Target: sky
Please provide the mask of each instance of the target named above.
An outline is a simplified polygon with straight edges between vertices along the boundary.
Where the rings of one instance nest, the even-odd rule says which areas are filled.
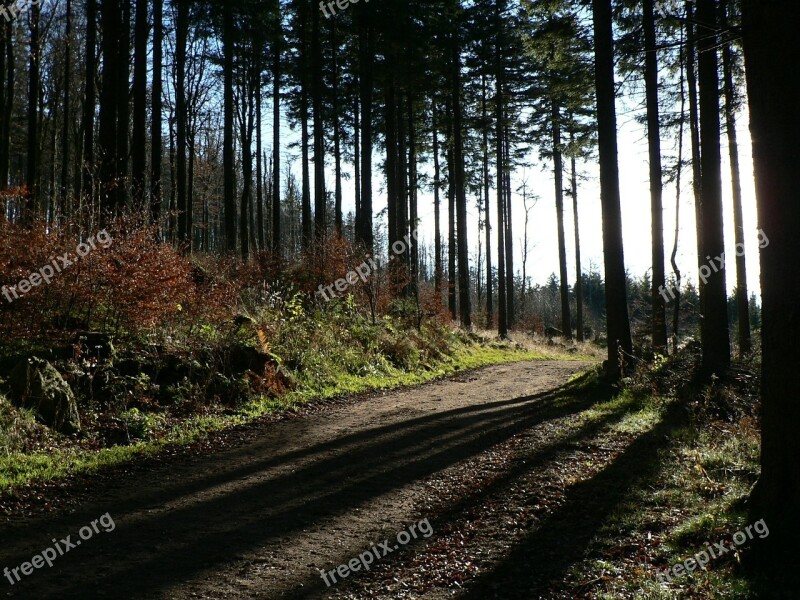
[[[617,109],[622,218],[626,269],[639,278],[651,269],[651,232],[649,166],[646,127],[638,123],[636,117],[644,112],[644,107],[626,105],[627,101],[617,100]],[[532,284],[544,284],[552,273],[559,273],[555,200],[552,166],[538,161],[538,152],[534,149],[530,168],[517,170],[512,177],[512,223],[514,235],[515,270],[521,272],[525,214],[521,186],[527,180],[527,193],[538,197],[529,217],[529,247],[527,272]],[[593,267],[603,272],[602,226],[598,166],[596,160],[577,165],[582,177],[578,188],[582,265],[584,273]],[[760,297],[758,254],[758,233],[750,135],[748,127],[749,117],[745,109],[737,118],[742,182],[744,221],[749,291]],[[683,170],[680,203],[680,228],[677,261],[685,282],[691,280],[697,285],[698,279],[692,171],[689,166]],[[736,283],[733,214],[727,136],[722,137],[723,202],[727,266],[727,288],[732,293]],[[665,263],[668,277],[672,274],[670,262],[674,235],[676,188],[674,183],[664,185],[664,212]],[[432,192],[421,190],[418,199],[420,221],[419,236],[421,243],[432,246],[434,237],[434,204]],[[385,216],[386,198],[383,174],[380,168],[381,150],[376,146],[374,157],[373,201],[377,224],[382,210]],[[565,198],[565,227],[570,285],[575,283],[574,237],[571,197]],[[468,235],[472,266],[476,261],[478,231],[478,213],[475,197],[468,197],[469,230]],[[354,181],[351,164],[342,166],[352,176],[343,182],[343,211],[354,211]],[[662,151],[666,164],[673,164],[677,155],[677,136],[667,138],[662,131]],[[281,136],[284,149],[297,138],[296,133],[283,123]],[[442,207],[443,243],[447,241],[447,200],[443,194]],[[684,141],[684,158],[691,154],[690,138],[687,124]],[[295,177],[300,177],[299,150],[293,150]],[[326,189],[333,189],[332,168],[326,168]],[[492,224],[496,218],[495,198],[491,195]],[[432,178],[432,165],[424,164],[419,167]],[[492,236],[494,263],[496,265],[496,229]],[[569,170],[565,174],[565,187],[569,186]],[[271,139],[271,131],[264,130],[265,139]]]

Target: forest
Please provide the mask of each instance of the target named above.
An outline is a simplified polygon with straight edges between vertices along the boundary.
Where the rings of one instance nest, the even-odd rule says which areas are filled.
[[[5,0],[0,0],[0,523],[2,583],[9,597],[281,598],[797,598],[792,542],[800,536],[800,428],[795,257],[800,255],[796,176],[800,89],[788,72],[800,52],[793,43],[800,8],[789,0]]]

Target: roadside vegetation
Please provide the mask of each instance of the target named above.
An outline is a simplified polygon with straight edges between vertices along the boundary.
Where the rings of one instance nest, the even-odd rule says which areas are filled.
[[[597,352],[589,345],[545,343],[532,337],[512,342],[452,328],[447,314],[435,305],[407,296],[397,299],[384,288],[402,285],[399,274],[379,273],[377,282],[341,299],[325,302],[312,293],[309,281],[334,279],[347,268],[330,257],[352,254],[330,251],[318,272],[298,269],[278,277],[268,256],[245,267],[240,262],[181,257],[170,245],[153,243],[148,227],[120,220],[110,232],[114,242],[109,248],[90,254],[48,286],[14,303],[1,304],[3,335],[0,356],[0,490],[7,494],[24,485],[92,471],[202,439],[210,433],[242,425],[265,416],[302,410],[307,405],[359,393],[421,383],[464,370],[502,362],[550,358],[589,358]],[[67,239],[42,234],[35,247],[42,249],[22,256],[19,243],[4,244],[2,257],[13,276],[23,275],[69,247]],[[10,226],[5,233],[11,237],[31,232]]]
[[[657,600],[679,598],[790,598],[789,591],[781,592],[776,584],[753,578],[750,567],[754,540],[737,546],[731,541],[735,533],[754,523],[748,512],[747,499],[760,473],[760,404],[758,397],[760,352],[756,350],[722,380],[715,379],[711,384],[697,383],[696,375],[701,358],[699,345],[691,344],[674,358],[643,366],[625,383],[626,390],[608,406],[634,396],[639,407],[628,418],[615,426],[608,439],[637,430],[640,434],[658,428],[659,435],[638,467],[618,472],[620,488],[631,487],[607,516],[586,550],[585,560],[575,563],[567,573],[562,589],[580,596],[606,599],[631,598]],[[708,565],[668,581],[658,575],[719,542],[734,549],[710,561]]]

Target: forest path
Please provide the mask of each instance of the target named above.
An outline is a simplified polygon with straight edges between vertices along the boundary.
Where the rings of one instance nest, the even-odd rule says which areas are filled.
[[[146,472],[119,473],[102,489],[93,489],[71,513],[29,517],[0,527],[0,568],[14,568],[71,534],[72,544],[81,539],[80,530],[108,512],[116,525],[113,531],[99,530],[63,555],[11,586],[6,575],[0,579],[0,598],[317,598],[349,594],[353,581],[339,581],[328,590],[318,570],[330,571],[388,539],[394,546],[398,533],[427,518],[436,531],[436,514],[425,512],[430,491],[450,470],[470,471],[471,465],[513,438],[539,429],[547,440],[563,434],[570,419],[593,403],[592,398],[565,400],[559,389],[573,376],[593,367],[593,363],[574,361],[535,361],[489,367],[418,387],[374,395],[355,402],[294,419],[260,425],[232,447],[209,455],[182,457],[155,465]],[[411,539],[398,556],[422,551],[437,540],[438,531],[428,539]],[[394,555],[376,560],[375,571],[351,574],[349,580],[379,576],[382,561],[390,564]]]

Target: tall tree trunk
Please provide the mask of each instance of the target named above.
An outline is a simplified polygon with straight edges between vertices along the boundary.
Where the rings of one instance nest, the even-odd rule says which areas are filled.
[[[39,145],[39,121],[38,117],[40,86],[40,8],[38,4],[32,4],[30,11],[30,40],[29,63],[28,98],[27,156],[26,183],[31,217],[39,211],[40,194],[38,187],[39,162],[40,158]]]
[[[456,181],[456,205],[458,231],[457,235],[458,253],[459,302],[461,325],[467,329],[471,329],[471,307],[469,262],[467,228],[467,213],[466,182],[463,135],[461,65],[461,48],[459,38],[460,32],[458,27],[454,34],[452,53],[453,83],[453,97],[454,157]]]
[[[72,21],[72,5],[71,0],[67,0],[66,4],[65,25],[64,81],[63,112],[61,174],[58,217],[61,223],[66,218],[68,211],[69,177],[70,156],[69,131],[71,124],[70,98],[71,66],[71,43]]]
[[[441,178],[440,155],[438,123],[438,109],[435,99],[432,108],[432,124],[433,146],[434,175],[434,285],[438,300],[441,297],[443,278],[442,251],[441,224]]]
[[[595,59],[599,158],[600,168],[604,255],[606,282],[606,304],[608,343],[608,355],[607,372],[611,380],[617,380],[621,374],[622,354],[631,355],[632,345],[627,300],[621,213],[615,96],[613,25],[611,0],[593,0],[593,15],[595,38]]]
[[[310,161],[308,125],[308,98],[305,84],[302,84],[301,95],[301,150],[302,172],[302,195],[301,199],[302,243],[304,249],[310,249],[313,237],[313,230],[311,204],[310,175]]]
[[[577,341],[581,342],[585,341],[585,336],[583,318],[583,299],[582,276],[581,254],[579,222],[578,195],[576,158],[574,154],[571,157],[571,193],[573,205],[574,233],[576,273],[576,282],[574,290],[576,301],[576,331]],[[574,132],[570,132],[571,144],[574,148]]]
[[[553,102],[552,109],[552,127],[555,197],[556,201],[558,246],[560,274],[561,322],[562,333],[568,340],[572,340],[572,331],[569,296],[569,288],[566,247],[566,238],[564,222],[564,208],[563,157],[561,147],[562,143],[561,136],[561,111],[557,102]]]
[[[385,125],[385,138],[386,154],[385,167],[386,175],[387,215],[389,255],[391,256],[391,246],[401,238],[398,222],[398,208],[399,204],[398,193],[398,170],[397,163],[399,154],[398,149],[397,119],[396,108],[396,88],[393,75],[390,75],[385,92],[385,113],[384,117]],[[392,53],[387,49],[387,61],[391,61]]]
[[[4,23],[0,23],[0,111],[5,110],[7,99],[6,93],[7,88],[6,73],[7,58],[6,49],[8,45],[8,38],[10,34],[10,30]],[[0,114],[0,172],[4,172],[4,166],[7,161],[5,140],[7,139],[7,135],[4,115]],[[6,189],[7,185],[7,171],[6,178],[0,178],[0,190]]]
[[[686,93],[685,86],[685,70],[684,49],[682,44],[680,52],[680,104],[677,163],[676,172],[676,208],[674,242],[671,257],[671,263],[675,277],[674,303],[673,312],[673,352],[677,354],[680,319],[682,284],[682,274],[677,263],[677,259],[680,225],[680,210],[681,186],[683,167],[684,141]],[[684,37],[682,32],[681,42],[683,45]]]
[[[2,104],[2,114],[0,114],[0,190],[6,189],[9,183],[10,159],[11,117],[13,109],[15,90],[15,61],[12,25],[10,21],[0,25],[4,30],[3,43],[0,49],[5,61],[5,72],[1,76],[5,75],[5,94]],[[87,31],[87,45],[88,43],[88,29]]]
[[[502,72],[498,66],[496,73],[496,105],[495,109],[496,129],[496,161],[497,215],[498,277],[498,332],[501,338],[508,338],[507,291],[507,285],[505,261],[505,237],[506,233],[505,212],[505,187],[506,179],[505,174],[504,129],[504,93]],[[496,48],[496,58],[499,62],[499,49]]]
[[[323,78],[320,21],[320,11],[312,9],[312,46],[311,50],[312,70],[312,99],[313,121],[314,161],[314,203],[315,209],[314,220],[315,230],[314,235],[317,240],[323,239],[326,234],[326,199],[324,175],[325,171],[324,117],[322,109],[322,98]]]
[[[343,231],[342,200],[343,202],[342,182],[340,118],[339,111],[339,89],[338,58],[339,50],[338,45],[336,20],[331,23],[331,41],[332,63],[331,70],[332,84],[333,126],[335,173],[335,186],[334,190],[335,206],[335,213],[334,217],[336,234],[342,237]]]
[[[252,158],[252,144],[254,113],[254,75],[248,72],[244,74],[241,89],[240,98],[243,103],[241,114],[240,132],[243,181],[242,194],[240,200],[240,218],[239,225],[241,258],[246,261],[250,258],[250,246],[251,230],[250,225],[252,194],[252,177],[253,173]]]
[[[256,109],[256,213],[257,223],[256,227],[257,233],[258,249],[262,251],[265,247],[264,210],[264,189],[262,159],[262,82],[261,73],[262,69],[261,58],[261,52],[259,48],[259,63],[255,79]]]
[[[800,454],[800,380],[797,376],[797,366],[800,361],[800,309],[797,302],[800,292],[796,263],[800,250],[800,201],[797,184],[797,166],[800,162],[800,122],[797,117],[797,107],[800,103],[800,82],[787,75],[786,66],[800,63],[796,24],[797,5],[793,0],[744,0],[744,38],[759,224],[771,242],[761,252],[762,329],[761,424],[761,475],[754,491],[751,513],[755,519],[765,519],[771,533],[755,546],[761,569],[768,576],[794,583],[796,560],[795,545],[800,533],[800,463],[797,459]]]
[[[132,190],[135,208],[140,209],[145,207],[147,196],[145,184],[146,180],[146,172],[147,128],[146,124],[147,108],[147,86],[148,52],[147,45],[149,28],[148,23],[148,0],[135,0],[134,59],[133,88],[132,164]]]
[[[695,200],[696,241],[697,249],[698,269],[701,269],[706,262],[705,255],[703,229],[703,216],[702,153],[700,135],[700,119],[699,115],[696,48],[696,30],[694,12],[694,0],[687,0],[685,9],[687,38],[686,49],[686,67],[690,114],[690,127],[692,147],[693,189]],[[698,284],[698,292],[701,307],[704,302],[705,286]]]
[[[130,115],[129,92],[130,44],[131,0],[122,0],[121,4],[120,37],[114,41],[118,52],[117,93],[116,157],[115,177],[118,183],[115,189],[115,211],[119,212],[127,206],[129,187],[128,183],[129,159]]]
[[[359,17],[359,98],[361,114],[361,222],[357,237],[365,247],[368,254],[373,252],[373,228],[372,182],[373,126],[373,73],[374,51],[374,31],[370,21],[372,10],[368,5],[363,4]]]
[[[360,126],[360,105],[358,95],[355,95],[354,99],[353,114],[354,119],[353,140],[354,161],[353,159],[354,175],[355,211],[354,236],[354,240],[358,240],[361,224],[363,218],[361,196],[361,175]]]
[[[456,232],[456,186],[453,134],[452,99],[448,101],[447,116],[447,151],[448,173],[448,306],[452,320],[456,320],[458,316],[457,305],[457,275],[456,271],[457,263]]]
[[[94,144],[97,62],[97,0],[86,0],[86,8],[85,71],[85,92],[83,108],[83,146],[82,193],[88,205],[93,205],[95,194],[95,163]]]
[[[225,228],[225,245],[227,253],[232,254],[236,251],[236,213],[235,190],[234,117],[234,100],[233,79],[234,57],[235,48],[234,39],[235,30],[234,26],[233,9],[232,4],[226,1],[223,5],[224,98],[223,169]]]
[[[187,187],[186,191],[187,195],[186,208],[187,208],[186,223],[187,228],[188,252],[192,252],[197,246],[194,235],[194,220],[193,216],[195,180],[196,148],[196,128],[195,121],[188,123],[187,134],[187,152],[188,156],[187,165]]]
[[[161,180],[162,170],[162,97],[163,85],[162,81],[163,57],[163,0],[153,0],[153,67],[152,90],[151,149],[150,213],[151,224],[159,224],[161,217],[162,193],[162,184]]]
[[[494,311],[493,300],[492,262],[491,251],[491,229],[490,196],[489,157],[489,132],[490,124],[487,106],[487,77],[482,74],[481,83],[481,105],[482,127],[483,178],[485,245],[486,279],[486,329],[492,330],[494,321],[493,316]]]
[[[396,98],[395,114],[397,126],[397,157],[396,166],[397,204],[396,213],[397,221],[397,241],[403,240],[408,231],[408,208],[407,163],[406,149],[407,145],[407,137],[403,99],[403,93],[398,91]],[[409,268],[409,255],[408,248],[405,248],[399,258],[405,266]],[[403,293],[408,294],[409,290],[406,286]]]
[[[416,141],[416,117],[414,109],[414,96],[410,91],[407,98],[408,112],[408,145],[409,149],[408,170],[409,228],[411,233],[417,232],[419,226],[418,203],[418,183]],[[419,266],[419,249],[416,237],[412,235],[409,239],[409,251],[412,292],[417,300],[419,299],[418,288]]]
[[[652,287],[651,291],[652,305],[652,343],[655,351],[662,354],[667,352],[666,303],[664,293],[666,283],[664,251],[663,194],[661,144],[660,135],[658,77],[658,60],[654,11],[654,0],[644,0],[643,9],[643,21],[645,41],[645,77],[650,174],[652,234]]]
[[[726,126],[729,146],[736,250],[736,297],[738,320],[738,342],[740,355],[748,354],[751,349],[751,339],[745,246],[744,224],[742,202],[742,192],[738,138],[736,127],[736,92],[733,73],[733,55],[730,43],[726,43],[722,48],[723,60]],[[726,30],[730,20],[729,15],[730,5],[728,0],[723,0],[721,7]]]
[[[717,49],[718,37],[707,32],[717,30],[718,24],[716,0],[698,0],[698,21],[704,25],[707,33],[699,40],[699,69],[702,178],[702,206],[703,240],[707,263],[703,268],[709,272],[708,278],[701,278],[701,287],[706,287],[701,309],[702,313],[701,328],[703,351],[703,369],[706,374],[719,373],[730,365],[730,345],[727,312],[727,295],[725,269],[722,199],[720,129],[720,100]]]
[[[176,120],[177,130],[176,141],[177,179],[176,183],[178,222],[178,244],[189,244],[190,227],[188,217],[187,190],[187,130],[188,110],[186,96],[186,61],[189,20],[189,6],[187,2],[178,1],[177,5],[176,28],[176,53]]]
[[[282,245],[281,216],[281,194],[280,173],[281,169],[280,146],[280,121],[281,53],[282,31],[280,11],[280,1],[278,0],[275,8],[276,12],[275,35],[273,42],[273,62],[272,66],[273,86],[273,170],[272,211],[272,250],[275,255],[280,256]]]
[[[505,171],[506,184],[504,189],[505,193],[504,219],[505,231],[505,244],[506,260],[505,264],[506,280],[506,303],[507,325],[509,329],[513,328],[515,321],[515,293],[514,270],[513,231],[511,203],[512,199],[510,143],[509,120],[507,112],[506,113],[504,137],[505,157],[506,166]]]

